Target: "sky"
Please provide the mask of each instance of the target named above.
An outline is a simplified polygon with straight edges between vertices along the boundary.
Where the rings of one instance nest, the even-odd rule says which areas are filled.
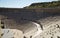
[[[57,0],[0,0],[0,7],[12,8],[23,8],[23,7],[31,5],[33,3],[44,2],[48,2],[55,1]]]

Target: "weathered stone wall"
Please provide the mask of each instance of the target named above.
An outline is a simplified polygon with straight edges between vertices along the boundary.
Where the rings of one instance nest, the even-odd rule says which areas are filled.
[[[2,22],[7,22],[7,23],[11,22],[12,23],[11,21],[16,22],[12,24],[13,25],[15,24],[15,25],[18,24],[18,25],[21,25],[21,24],[27,24],[28,22],[30,22],[30,21],[37,21],[37,20],[45,19],[46,17],[60,16],[60,8],[40,8],[40,9],[0,8],[0,18],[2,20]],[[8,20],[11,20],[11,21],[7,22]],[[11,24],[10,25],[11,25]]]
[[[38,20],[42,18],[44,18],[50,16],[59,15],[60,13],[60,8],[47,8],[35,9],[21,9],[17,8],[19,9],[15,8],[0,8],[0,15],[3,15],[9,17],[7,18],[11,18],[18,21],[19,19],[19,21],[24,20],[30,20],[28,21],[34,20]]]
[[[24,26],[25,28],[26,26],[30,28],[31,25],[31,28],[34,28],[32,30],[35,30],[36,31],[35,29],[37,29],[37,28],[35,28],[34,24],[32,24],[32,22],[37,22],[37,23],[41,23],[44,28],[46,27],[50,24],[51,24],[55,22],[55,20],[59,20],[60,19],[60,8],[41,8],[41,9],[20,9],[18,8],[17,10],[16,8],[13,9],[13,8],[0,8],[0,19],[2,21],[2,24],[4,24],[4,25],[9,26],[7,28],[13,28],[14,27],[15,28],[17,27],[18,29],[23,29],[23,30],[26,30],[26,29],[22,28]],[[21,25],[22,27],[20,28]],[[56,17],[57,15],[58,17]],[[13,27],[10,26],[13,26]],[[50,18],[50,17],[52,17]],[[50,23],[50,22],[52,22]],[[29,30],[29,29],[27,28]],[[54,16],[55,16],[55,17]],[[56,18],[55,17],[56,17]],[[42,21],[41,21],[42,20]],[[32,21],[32,22],[31,21]],[[23,26],[22,25],[23,25]],[[29,26],[28,26],[29,25]],[[15,26],[15,27],[14,26]],[[30,30],[31,31],[31,30]],[[29,34],[29,33],[28,34]]]

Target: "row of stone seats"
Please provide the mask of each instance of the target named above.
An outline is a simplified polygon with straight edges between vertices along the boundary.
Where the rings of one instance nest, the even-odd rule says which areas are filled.
[[[49,27],[43,30],[43,32],[39,33],[41,34],[36,37],[34,38],[58,38],[59,37],[60,38],[60,21],[56,21],[58,22],[55,22],[49,25]]]
[[[44,19],[40,22],[45,23],[44,25],[53,21],[57,20],[59,18],[55,17],[48,17]],[[56,18],[57,18],[57,19],[56,20]]]
[[[48,17],[44,19],[39,20],[37,21],[41,21],[40,22],[44,28],[55,22],[60,20],[60,17],[59,16],[56,16],[52,17]]]
[[[37,26],[31,22],[25,23],[26,24],[22,23],[24,24],[17,24],[14,20],[10,19],[6,19],[2,22],[4,22],[3,26],[4,24],[5,28],[3,29],[16,29],[21,30],[25,37],[29,37],[33,35],[34,35],[34,34],[37,30]]]

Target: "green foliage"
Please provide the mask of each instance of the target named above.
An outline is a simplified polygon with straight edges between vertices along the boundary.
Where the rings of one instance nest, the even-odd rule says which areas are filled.
[[[54,7],[60,7],[60,1],[54,1],[52,2],[48,2],[38,3],[34,3],[27,7],[24,8],[43,8]]]

